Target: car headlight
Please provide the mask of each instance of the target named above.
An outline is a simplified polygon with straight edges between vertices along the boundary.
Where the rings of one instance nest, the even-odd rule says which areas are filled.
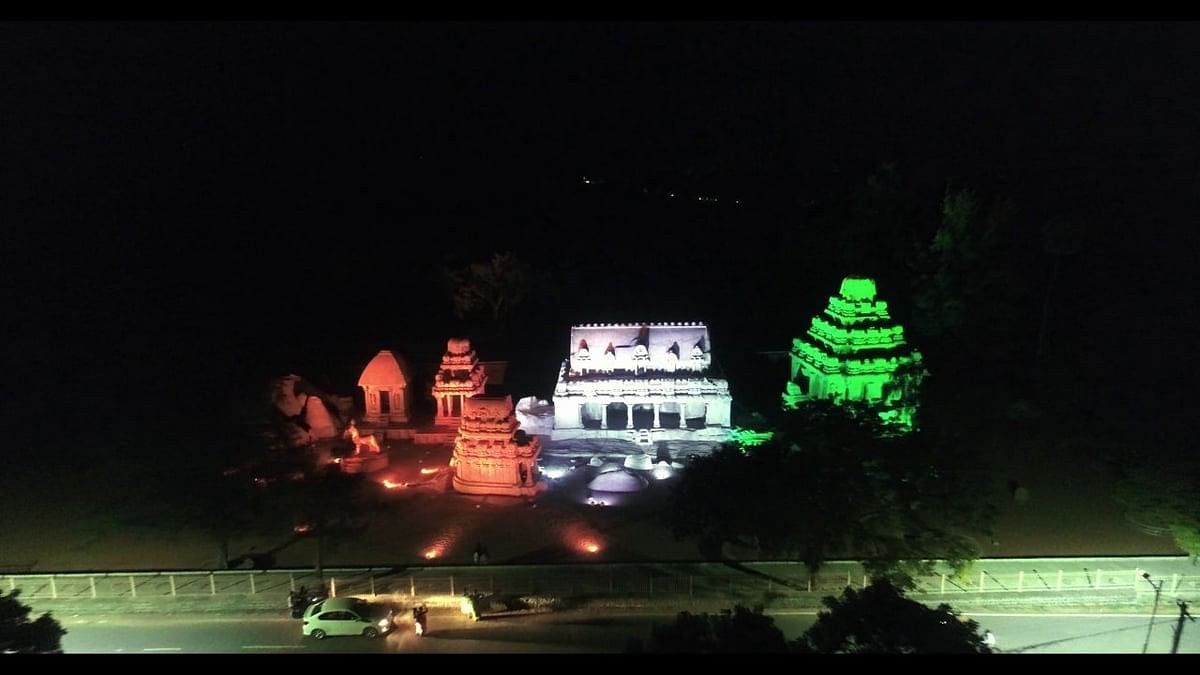
[[[390,624],[389,618],[383,618],[378,621],[377,624],[380,628],[388,628]]]

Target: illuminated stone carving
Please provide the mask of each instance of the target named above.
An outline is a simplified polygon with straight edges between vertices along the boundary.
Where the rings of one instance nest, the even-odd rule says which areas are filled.
[[[483,393],[486,387],[487,375],[468,339],[454,338],[449,340],[432,388],[432,393],[437,405],[435,423],[439,425],[452,425],[457,426],[462,415],[463,403],[466,399]]]
[[[541,447],[540,439],[520,431],[510,396],[498,397],[475,396],[464,400],[462,417],[451,463],[454,469],[452,483],[455,490],[463,493],[520,496],[532,496],[547,488],[538,471],[537,462]]]
[[[553,398],[555,415],[553,438],[631,438],[639,430],[649,430],[655,440],[726,440],[729,431],[731,398],[727,381],[718,377],[713,363],[709,333],[704,323],[654,323],[646,324],[592,324],[572,326],[568,356],[563,363]]]
[[[806,336],[792,339],[790,380],[782,397],[785,408],[794,408],[804,400],[828,399],[838,403],[846,401],[864,402],[884,407],[883,418],[911,428],[915,417],[917,390],[925,374],[921,354],[906,343],[902,326],[892,323],[885,301],[877,300],[874,280],[868,278],[848,277],[843,280],[838,296],[832,296],[823,314],[814,317]]]
[[[408,419],[405,393],[407,385],[407,380],[400,362],[394,354],[387,350],[381,350],[369,363],[361,374],[358,384],[364,391],[365,407],[366,412],[364,421],[372,425],[387,425],[391,423],[406,423]]]
[[[355,445],[354,455],[359,455],[365,447],[371,453],[380,455],[381,449],[374,435],[361,435],[357,429],[355,423],[351,421],[344,435],[345,438],[349,438]]]

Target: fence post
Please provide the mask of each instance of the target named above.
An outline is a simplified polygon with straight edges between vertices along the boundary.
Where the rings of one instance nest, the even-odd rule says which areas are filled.
[[[369,580],[370,582],[370,592],[373,597],[377,596],[376,592],[374,575],[372,573]]]
[[[215,575],[211,572],[209,573],[210,585],[210,594],[216,596],[215,581]]]
[[[1177,573],[1173,573],[1172,578],[1172,592],[1176,592],[1179,583],[1180,575]]]
[[[174,575],[169,575],[169,580],[171,592],[172,597],[177,597],[177,591],[176,586],[175,579]]]
[[[330,578],[330,597],[337,598],[336,587],[336,578],[332,576]]]
[[[296,590],[294,573],[289,572],[289,590],[293,592]]]
[[[10,575],[9,578],[10,592],[15,590],[15,577],[14,577]]]
[[[979,591],[980,593],[984,592],[985,575],[985,571],[981,570],[979,580]]]
[[[455,591],[454,576],[450,574],[450,595],[453,596],[455,595]]]
[[[129,575],[129,578],[131,590],[131,597],[136,599],[137,595],[136,594],[136,584],[133,575]]]
[[[1057,591],[1062,591],[1063,574],[1063,570],[1059,569],[1057,576]]]
[[[847,576],[846,587],[852,588],[852,579],[851,572],[847,571]]]
[[[947,576],[944,572],[941,576],[941,582],[940,593],[944,595],[946,591],[946,586]]]
[[[410,597],[415,597],[415,577],[410,574]]]
[[[1018,572],[1018,589],[1017,587],[1018,592],[1023,592],[1023,570]]]
[[[50,585],[52,594],[52,598],[57,599],[57,594],[55,578],[52,574],[49,579],[50,581]]]
[[[810,594],[812,591],[812,577],[810,574],[807,579],[807,589]]]
[[[864,574],[863,576],[862,583],[862,588],[866,588],[868,584],[868,575]]]
[[[94,576],[89,577],[91,593],[91,597],[96,600],[97,594]]]
[[[248,574],[250,590],[250,595],[256,595],[256,587],[253,573]]]

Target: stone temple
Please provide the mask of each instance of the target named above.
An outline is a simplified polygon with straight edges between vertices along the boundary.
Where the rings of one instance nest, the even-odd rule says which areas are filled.
[[[447,426],[457,426],[461,417],[465,399],[484,393],[487,382],[487,374],[472,348],[469,340],[462,338],[451,338],[448,342],[432,387],[432,394],[436,403],[435,424]]]
[[[547,485],[538,472],[537,462],[541,447],[541,439],[520,432],[510,396],[496,397],[476,396],[464,399],[461,421],[451,462],[454,472],[452,483],[455,490],[461,493],[483,495],[531,496],[546,489]]]
[[[823,313],[813,318],[807,335],[792,340],[790,380],[782,397],[785,408],[794,408],[805,400],[828,399],[838,403],[846,401],[863,402],[882,406],[884,419],[912,427],[916,409],[916,391],[925,374],[920,353],[907,344],[902,327],[891,320],[886,302],[876,298],[876,284],[872,279],[852,276],[842,280],[838,296],[831,296]]]
[[[357,384],[363,389],[365,410],[362,427],[364,433],[377,433],[386,438],[402,438],[412,435],[407,426],[409,420],[408,413],[407,388],[408,384],[407,367],[403,360],[391,351],[381,349],[364,369]]]
[[[589,324],[572,326],[567,357],[562,365],[553,398],[555,419],[552,439],[593,438],[673,440],[723,441],[729,436],[731,399],[727,381],[719,377],[712,356],[712,343],[705,323],[631,324]]]

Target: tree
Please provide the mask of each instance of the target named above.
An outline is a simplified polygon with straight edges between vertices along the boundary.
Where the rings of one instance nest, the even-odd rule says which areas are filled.
[[[19,601],[21,591],[17,589],[7,594],[0,590],[0,654],[18,653],[25,654],[62,653],[61,638],[68,632],[47,612],[31,622],[29,618],[32,609]]]
[[[943,560],[956,570],[967,567],[979,554],[974,535],[989,533],[993,510],[985,499],[987,480],[967,456],[919,431],[906,435],[891,435],[873,408],[814,401],[784,414],[772,440],[744,449],[731,445],[690,463],[669,502],[666,515],[676,537],[697,536],[703,541],[720,543],[747,540],[764,555],[792,557],[804,562],[814,574],[831,555],[859,556],[870,573],[906,588],[916,575],[931,574],[936,560]]]
[[[644,647],[638,642],[631,646],[631,651],[643,651],[655,653],[741,654],[746,653],[785,653],[789,650],[784,636],[771,617],[764,615],[760,606],[752,610],[739,605],[730,610],[724,610],[717,614],[692,614],[686,611],[679,613],[673,623],[653,626],[649,640]]]
[[[923,653],[984,654],[992,652],[978,632],[978,624],[972,620],[963,621],[949,605],[941,604],[934,609],[905,597],[901,591],[885,581],[877,580],[860,592],[847,587],[840,598],[830,596],[823,599],[826,608],[818,616],[816,623],[794,643],[797,651],[810,653],[905,654]]]
[[[524,300],[529,291],[531,273],[528,266],[511,253],[496,253],[486,263],[474,263],[458,269],[447,270],[445,274],[450,290],[456,314],[460,319],[478,312],[486,312],[494,323],[499,322]]]
[[[1120,463],[1118,483],[1113,497],[1124,506],[1130,519],[1143,526],[1172,536],[1177,546],[1196,560],[1200,560],[1200,460],[1181,453],[1176,456],[1154,457],[1130,454]]]

